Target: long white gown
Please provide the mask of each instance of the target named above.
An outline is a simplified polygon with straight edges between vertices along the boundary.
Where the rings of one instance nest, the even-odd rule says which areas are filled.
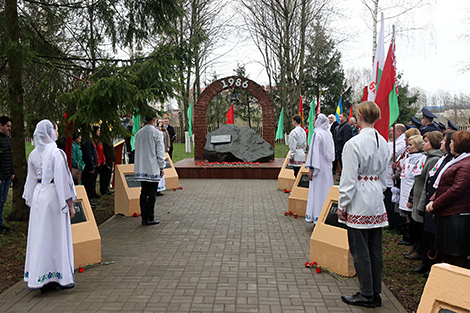
[[[311,181],[309,181],[309,188],[307,204],[305,221],[311,223],[311,222],[316,223],[320,214],[325,200],[332,185],[334,184],[332,170],[332,163],[335,158],[335,154],[334,143],[331,132],[328,130],[329,122],[327,117],[323,114],[319,114],[315,123],[314,135],[312,137],[306,163],[306,168],[313,169],[313,177]]]
[[[23,197],[30,208],[30,215],[24,276],[24,281],[28,284],[28,288],[35,289],[42,288],[46,283],[56,282],[63,286],[70,286],[75,284],[74,275],[74,263],[70,213],[67,203],[68,199],[76,200],[76,194],[71,174],[68,167],[65,153],[57,148],[55,141],[55,129],[53,129],[54,134],[50,135],[50,122],[46,120],[40,122],[37,126],[34,137],[36,146],[29,156],[28,165],[28,172]],[[41,131],[37,132],[39,127]]]

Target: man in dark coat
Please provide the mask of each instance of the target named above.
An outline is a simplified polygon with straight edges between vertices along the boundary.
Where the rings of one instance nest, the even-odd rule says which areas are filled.
[[[425,108],[423,108],[422,111],[423,116],[421,122],[423,126],[420,130],[421,134],[422,135],[423,135],[428,132],[436,131],[440,131],[439,127],[438,127],[433,123],[433,119],[438,117],[432,113],[432,112]]]
[[[336,135],[335,142],[336,158],[339,162],[341,167],[343,166],[342,161],[342,153],[344,145],[348,140],[352,138],[352,129],[349,123],[348,122],[348,114],[344,113],[342,113],[339,118],[340,122]]]
[[[335,141],[337,128],[339,125],[334,115],[332,114],[331,113],[328,117],[330,126],[329,127],[331,134],[332,132],[333,141]],[[337,174],[336,173],[338,161],[336,158],[336,154],[335,156],[335,160],[333,162],[333,168],[332,166],[333,175]]]
[[[0,116],[0,235],[4,234],[11,230],[10,228],[3,225],[3,219],[2,219],[4,203],[6,202],[10,185],[12,180],[15,176],[13,160],[12,153],[12,148],[11,139],[9,135],[11,128],[11,119],[5,116]]]
[[[176,133],[174,128],[170,125],[169,124],[169,120],[170,119],[166,118],[164,120],[165,129],[166,128],[169,134],[170,138],[170,148],[168,153],[170,157],[171,158],[172,158],[173,146],[173,142],[175,141],[176,137]]]
[[[96,190],[93,190],[94,182],[94,178],[95,168],[97,165],[97,154],[96,149],[92,141],[91,135],[90,133],[90,138],[82,144],[82,148],[83,160],[85,164],[85,167],[82,173],[82,182],[86,190],[89,199],[92,206],[96,205],[94,201],[91,200],[94,198],[100,197],[96,194]]]
[[[110,142],[103,141],[103,150],[105,158],[105,164],[102,166],[100,180],[100,193],[103,195],[109,195],[113,193],[109,190],[109,186],[113,170],[114,164],[116,160],[114,145]]]

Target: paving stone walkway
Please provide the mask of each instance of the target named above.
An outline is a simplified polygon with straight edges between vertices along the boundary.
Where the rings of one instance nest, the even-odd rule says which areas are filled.
[[[99,227],[102,238],[102,261],[117,261],[114,265],[98,266],[76,274],[77,285],[74,289],[51,292],[44,295],[37,290],[28,290],[22,281],[0,295],[0,312],[227,312],[406,312],[393,295],[384,287],[383,307],[375,309],[365,309],[348,306],[339,299],[342,294],[352,294],[358,290],[357,278],[346,279],[340,282],[327,273],[318,274],[303,266],[309,256],[309,241],[313,226],[299,218],[290,220],[282,214],[288,208],[288,195],[277,189],[277,180],[179,180],[183,190],[165,192],[163,197],[157,197],[156,216],[162,221],[159,225],[147,227],[140,225],[140,218],[127,218],[116,216]]]

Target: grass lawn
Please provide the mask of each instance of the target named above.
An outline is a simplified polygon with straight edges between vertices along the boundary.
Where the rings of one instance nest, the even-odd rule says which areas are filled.
[[[186,153],[185,150],[185,144],[183,143],[174,143],[173,146],[173,156],[172,161],[175,163],[183,159],[190,158],[194,158],[194,149],[192,149],[192,153]],[[289,150],[288,146],[285,145],[281,143],[275,143],[275,158],[285,158]]]

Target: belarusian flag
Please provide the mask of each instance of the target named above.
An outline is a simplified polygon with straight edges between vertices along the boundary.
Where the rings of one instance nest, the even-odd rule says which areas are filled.
[[[395,30],[393,26],[393,35],[382,75],[381,81],[377,92],[376,101],[375,101],[380,108],[381,112],[381,118],[375,123],[375,127],[384,138],[388,141],[388,132],[389,128],[397,119],[399,114],[397,86],[396,71],[395,44]]]
[[[383,71],[384,67],[385,56],[384,49],[384,18],[382,12],[381,21],[381,27],[377,43],[376,50],[372,72],[371,77],[371,81],[368,87],[368,101],[375,101],[379,85]]]

